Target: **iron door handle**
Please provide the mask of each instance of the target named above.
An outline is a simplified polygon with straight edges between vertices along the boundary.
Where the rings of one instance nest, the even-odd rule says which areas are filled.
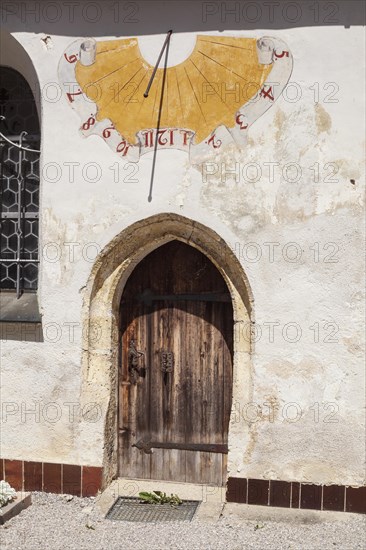
[[[128,369],[129,367],[130,380],[132,384],[137,384],[139,377],[145,378],[146,373],[146,369],[139,366],[139,362],[144,355],[144,353],[136,349],[135,341],[131,339],[130,344],[128,351]]]

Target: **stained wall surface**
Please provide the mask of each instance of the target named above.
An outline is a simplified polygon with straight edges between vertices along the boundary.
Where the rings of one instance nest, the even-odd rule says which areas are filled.
[[[22,12],[22,2],[2,12],[1,63],[20,70],[36,92],[42,124],[40,271],[38,299],[43,325],[1,326],[2,454],[5,458],[107,467],[105,445],[113,395],[111,372],[117,351],[113,347],[114,291],[118,286],[117,265],[102,282],[97,280],[100,261],[114,262],[108,252],[124,238],[130,226],[155,216],[160,228],[171,217],[168,234],[203,226],[219,243],[212,252],[225,276],[230,250],[238,265],[237,277],[245,281],[252,311],[243,314],[238,328],[233,407],[229,435],[229,476],[331,484],[364,485],[364,264],[363,260],[364,220],[364,36],[362,2],[335,2],[336,13],[328,13],[320,1],[318,13],[309,11],[309,2],[284,3],[270,15],[262,3],[260,15],[241,9],[232,15],[226,2],[120,2],[110,6],[82,1],[73,9],[59,1],[39,13]],[[288,85],[272,106],[249,127],[246,142],[239,147],[233,143],[212,151],[204,160],[193,165],[187,149],[165,148],[143,154],[137,163],[115,153],[99,135],[81,136],[81,118],[70,106],[59,78],[59,63],[72,42],[89,37],[102,41],[136,38],[144,62],[154,65],[169,27],[173,29],[168,61],[170,68],[190,58],[198,36],[256,39],[266,36],[287,43],[294,62]],[[235,118],[238,106],[219,69],[213,89]],[[102,307],[102,325],[91,346],[88,318],[98,318],[98,307]],[[140,240],[119,263],[136,261]],[[152,229],[151,246],[163,240],[162,231],[156,238]],[[88,371],[89,349],[93,349],[93,371]],[[133,108],[145,101],[141,94],[135,94]],[[115,104],[129,116],[129,102]]]

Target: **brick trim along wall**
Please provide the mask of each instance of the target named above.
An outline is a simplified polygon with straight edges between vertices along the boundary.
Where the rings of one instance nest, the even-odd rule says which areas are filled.
[[[226,498],[228,502],[241,503],[289,508],[334,511],[341,511],[357,513],[366,513],[366,485],[358,488],[336,485],[320,485],[281,481],[238,478],[228,478]]]
[[[102,468],[87,466],[58,464],[4,459],[0,459],[0,478],[8,482],[12,487],[18,491],[41,491],[62,494],[68,494],[85,497],[95,496],[101,490],[102,484]]]
[[[227,487],[226,498],[227,502],[300,509],[304,509],[366,513],[366,486],[356,488],[337,485],[320,485],[272,480],[236,478],[229,477]],[[0,459],[0,479],[4,479],[18,491],[40,491],[86,497],[95,496],[102,490],[102,468],[89,466],[58,464],[4,459]]]

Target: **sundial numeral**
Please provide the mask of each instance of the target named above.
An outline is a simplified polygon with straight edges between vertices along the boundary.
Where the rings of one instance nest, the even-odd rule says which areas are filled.
[[[244,122],[246,118],[244,114],[239,113],[236,118],[236,123],[239,125],[240,129],[240,130],[244,130],[248,128],[249,124],[246,122]]]
[[[215,134],[211,136],[211,138],[207,141],[208,145],[212,145],[213,148],[216,149],[222,146],[222,141],[218,139],[219,140],[215,141],[216,135],[217,134]]]
[[[83,130],[86,131],[90,130],[91,126],[93,126],[94,125],[96,121],[94,117],[90,117],[82,126]]]
[[[83,92],[80,90],[76,91],[78,92],[71,92],[67,93],[67,97],[70,103],[74,102],[74,96],[83,95]]]
[[[104,129],[102,134],[103,136],[103,138],[107,139],[111,137],[111,131],[116,129],[115,128],[113,125]]]
[[[127,140],[123,140],[117,145],[116,152],[118,153],[122,153],[123,151],[123,156],[126,156],[130,146],[129,145],[126,141]]]
[[[260,93],[260,96],[264,98],[268,98],[269,100],[274,101],[273,91],[272,90],[272,86],[269,86],[268,90],[265,90],[264,86],[263,86]]]
[[[289,52],[287,51],[282,51],[282,53],[281,54],[277,54],[276,50],[274,53],[274,54],[276,58],[290,57],[289,56]]]
[[[78,58],[77,54],[73,54],[69,56],[65,53],[64,56],[67,62],[71,64],[76,63],[78,59]]]

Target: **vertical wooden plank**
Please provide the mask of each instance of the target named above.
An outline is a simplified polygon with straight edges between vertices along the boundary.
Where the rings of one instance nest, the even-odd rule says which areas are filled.
[[[202,378],[201,352],[204,335],[202,331],[202,316],[200,315],[203,305],[199,302],[190,302],[187,304],[186,327],[187,346],[185,345],[187,378],[187,392],[188,396],[187,403],[186,430],[186,443],[201,443],[203,435],[202,422],[202,388],[205,382]],[[198,451],[187,451],[186,462],[186,482],[201,483],[201,453]]]
[[[150,439],[151,435],[150,423],[151,421],[151,403],[152,365],[152,351],[151,346],[153,318],[152,306],[144,304],[141,309],[141,315],[139,319],[139,337],[138,341],[140,346],[139,350],[144,353],[144,370],[145,377],[140,377],[137,386],[138,397],[137,404],[137,409],[138,421],[136,435],[136,440],[146,439]],[[140,477],[144,479],[151,479],[151,454],[140,451],[140,469],[141,467]]]
[[[179,435],[179,427],[176,421],[178,411],[175,397],[176,379],[178,375],[179,365],[175,348],[175,310],[166,303],[159,302],[155,304],[154,329],[154,339],[152,347],[154,351],[154,370],[151,388],[151,408],[150,412],[151,422],[151,439],[159,442],[173,442]],[[182,480],[179,463],[183,460],[181,455],[177,455],[168,450],[159,450],[159,452],[154,451],[152,458],[152,477],[158,479],[171,479]],[[173,372],[167,373],[162,372],[161,356],[162,352],[173,352],[175,356],[175,363]]]
[[[169,313],[169,322],[170,328],[168,340],[169,340],[169,349],[173,350],[174,358],[174,366],[173,371],[169,376],[171,380],[171,384],[170,388],[171,394],[170,408],[171,414],[171,422],[169,432],[166,437],[172,442],[181,444],[185,442],[185,420],[186,408],[184,388],[184,376],[185,366],[183,359],[186,345],[185,333],[181,329],[183,321],[185,317],[185,303],[170,304]],[[186,450],[181,450],[170,454],[175,468],[175,477],[176,481],[185,481],[186,477]],[[169,471],[173,471],[172,464]]]
[[[164,319],[164,315],[159,304],[154,303],[151,322],[151,338],[150,345],[151,349],[150,354],[151,359],[150,366],[150,375],[151,379],[150,386],[150,436],[153,441],[159,441],[161,436],[160,432],[162,425],[162,389],[159,383],[160,372],[159,371],[159,361]],[[151,479],[164,479],[164,452],[160,449],[153,449],[153,453],[151,457]]]

